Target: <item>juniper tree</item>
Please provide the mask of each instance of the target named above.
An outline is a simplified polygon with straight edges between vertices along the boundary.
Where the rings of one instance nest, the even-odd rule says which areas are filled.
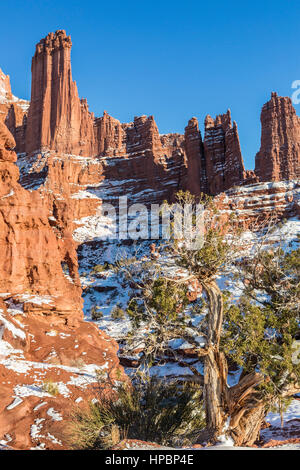
[[[214,441],[225,432],[232,437],[237,445],[250,445],[257,439],[262,422],[269,405],[298,391],[299,373],[293,349],[299,321],[299,252],[285,253],[280,247],[270,252],[265,244],[269,234],[269,227],[260,225],[253,227],[264,233],[259,244],[254,244],[249,255],[249,246],[236,220],[219,212],[211,199],[201,200],[204,205],[204,218],[203,245],[198,249],[191,248],[184,240],[172,240],[166,246],[160,261],[127,264],[124,269],[135,291],[127,309],[133,323],[130,341],[136,347],[138,342],[143,343],[144,361],[151,365],[155,357],[175,353],[170,347],[170,339],[183,338],[193,344],[198,356],[204,363],[203,392],[206,416],[206,429],[204,439]],[[232,302],[220,289],[216,278],[223,276],[230,276],[231,272],[244,293],[239,301]],[[195,279],[202,287],[205,301],[198,301],[194,309],[188,308],[187,294],[188,284]],[[227,382],[229,358],[242,368],[240,379],[236,385],[229,387]],[[168,263],[185,272],[183,277],[170,276]],[[202,313],[201,321],[193,321],[193,315]],[[199,336],[206,339],[204,347],[199,344]],[[182,192],[179,196],[180,203],[184,204],[185,196]]]
[[[236,304],[225,303],[225,319],[223,329],[222,348],[228,359],[232,360],[242,368],[240,383],[251,376],[257,375],[259,382],[255,388],[249,390],[248,395],[244,396],[242,402],[238,403],[231,415],[230,427],[236,442],[242,442],[246,439],[252,440],[259,432],[264,417],[267,411],[272,405],[277,405],[281,411],[289,401],[289,397],[300,391],[300,345],[299,340],[300,300],[300,248],[296,249],[290,252],[286,252],[279,246],[274,249],[260,249],[251,259],[247,258],[238,264],[238,279],[244,286],[243,294]]]

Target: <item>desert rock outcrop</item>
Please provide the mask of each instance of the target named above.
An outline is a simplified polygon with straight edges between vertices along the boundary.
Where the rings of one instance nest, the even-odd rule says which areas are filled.
[[[235,185],[240,185],[243,181],[245,177],[245,171],[241,152],[237,127],[236,123],[231,121],[231,115],[229,109],[226,114],[219,115],[214,119],[208,115],[205,120],[204,155],[205,153],[207,184],[209,194],[215,195],[230,188]]]
[[[84,155],[91,155],[93,142],[93,116],[89,112],[86,100],[80,100],[76,83],[72,80],[71,61],[70,56],[72,43],[70,38],[62,29],[54,33],[50,33],[37,44],[35,53],[32,62],[32,82],[31,97],[26,132],[26,150],[28,154],[45,149],[48,149],[67,154]]]
[[[296,114],[296,112],[289,97],[281,97],[273,92],[269,101],[263,106],[261,114],[261,146],[255,160],[255,172],[261,181],[272,181],[291,180],[300,178],[300,119]]]

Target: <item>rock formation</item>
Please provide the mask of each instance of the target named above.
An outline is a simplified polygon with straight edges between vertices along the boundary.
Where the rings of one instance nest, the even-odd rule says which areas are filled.
[[[299,179],[300,122],[289,99],[278,97],[275,93],[262,110],[262,146],[256,158],[256,172],[244,169],[236,123],[231,121],[230,112],[205,120],[205,135],[203,141],[197,119],[190,119],[183,134],[160,134],[153,116],[139,116],[129,123],[122,123],[105,112],[102,117],[96,118],[89,111],[87,101],[79,98],[76,84],[72,78],[70,56],[72,39],[62,30],[49,34],[38,43],[32,62],[32,87],[30,104],[15,97],[11,91],[9,77],[0,71],[0,369],[0,441],[17,448],[65,448],[61,422],[75,404],[93,396],[93,388],[100,374],[110,392],[117,379],[125,379],[117,356],[118,344],[99,330],[97,325],[83,321],[83,301],[88,318],[99,297],[107,309],[125,286],[112,283],[106,272],[100,272],[96,280],[89,277],[95,265],[111,261],[118,244],[101,242],[113,229],[113,222],[103,214],[103,202],[117,205],[120,196],[127,196],[129,205],[135,203],[151,204],[173,199],[178,189],[188,190],[197,196],[202,192],[217,196],[216,200],[226,219],[234,211],[245,226],[252,220],[274,216],[283,217],[300,214],[300,189],[298,181],[276,181]],[[44,386],[49,380],[58,384],[58,396],[51,395]],[[197,296],[198,286],[191,286],[191,301]],[[83,287],[82,291],[79,275],[79,260]],[[159,256],[151,246],[152,257]]]
[[[12,94],[11,90],[10,79],[9,75],[5,75],[1,69],[0,70],[0,96],[1,102],[10,101],[12,100]]]
[[[204,149],[201,134],[199,127],[198,120],[194,117],[189,120],[188,124],[185,128],[184,143],[187,164],[186,189],[189,190],[192,194],[197,195],[201,192],[208,192],[207,183],[206,162],[204,153]]]
[[[78,94],[76,83],[72,79],[70,52],[72,44],[71,39],[62,29],[54,33],[50,33],[37,44],[35,54],[32,60],[32,81],[31,98],[26,131],[26,150],[28,154],[45,149],[48,149],[67,154],[86,155],[92,155],[93,137],[93,116],[89,112],[86,100],[80,100]]]
[[[29,102],[18,98],[13,95],[11,91],[10,78],[9,76],[4,74],[0,68],[0,120],[5,123],[15,138],[17,147],[19,152],[25,152],[25,135],[26,117],[29,106]]]
[[[19,299],[10,297],[4,301],[0,297],[0,329],[1,333],[0,380],[0,443],[8,443],[13,449],[24,450],[35,449],[46,450],[70,449],[69,427],[65,423],[71,423],[71,416],[75,409],[86,404],[85,400],[95,399],[95,389],[101,376],[104,391],[111,394],[116,381],[127,380],[117,357],[118,345],[94,324],[80,320],[76,326],[70,327],[44,315],[37,315],[31,307],[38,304],[40,298],[34,297],[30,305],[25,298]]]
[[[120,156],[126,154],[126,136],[125,131],[123,127],[120,122],[112,117],[104,110],[103,116],[95,119],[94,126],[95,141],[94,146],[94,153],[95,155],[112,157],[110,156]]]
[[[271,93],[271,99],[262,107],[261,118],[261,146],[255,160],[255,172],[261,181],[275,181],[296,179],[300,177],[300,119],[296,114],[296,112],[289,97],[280,97],[275,93]]]
[[[262,126],[262,139],[261,148],[256,157],[256,171],[245,170],[243,162],[236,123],[231,121],[230,111],[213,119],[208,115],[205,121],[205,134],[203,142],[196,117],[192,118],[185,129],[185,134],[159,134],[153,116],[139,116],[130,123],[122,123],[105,112],[102,117],[96,118],[89,111],[87,101],[79,99],[76,83],[72,79],[70,52],[72,44],[70,38],[62,29],[54,33],[50,33],[37,44],[32,63],[32,87],[30,107],[27,117],[28,103],[14,97],[11,92],[9,77],[0,72],[0,113],[15,138],[17,153],[26,154],[29,161],[33,154],[41,155],[43,161],[47,152],[62,159],[64,155],[70,155],[94,158],[98,169],[92,172],[98,174],[98,182],[94,173],[92,184],[101,183],[104,179],[135,180],[135,193],[148,194],[148,202],[159,202],[166,198],[172,198],[178,189],[188,190],[197,195],[201,192],[216,195],[234,186],[256,183],[260,181],[268,181],[299,178],[299,120],[289,98],[282,98],[273,93],[270,101],[264,105],[261,116]],[[30,183],[34,182],[35,171],[31,171]],[[44,167],[48,169],[52,167],[51,158]],[[120,194],[130,189],[126,184]],[[55,183],[48,180],[52,190]],[[22,180],[28,176],[22,174]]]
[[[208,115],[205,120],[204,154],[205,156],[208,193],[214,195],[226,190],[235,185],[240,185],[243,181],[245,177],[245,171],[241,152],[237,127],[236,123],[231,121],[231,115],[229,109],[226,114],[219,115],[214,119]]]
[[[14,139],[4,124],[0,122],[0,341],[0,441],[9,442],[13,448],[22,449],[38,448],[43,449],[65,448],[66,444],[61,421],[71,412],[76,400],[82,401],[81,393],[90,398],[94,397],[94,386],[98,380],[97,369],[106,380],[105,387],[110,394],[115,379],[125,380],[117,355],[117,343],[98,330],[96,325],[83,321],[81,289],[77,267],[76,244],[68,233],[69,226],[68,219],[55,220],[49,197],[44,197],[37,191],[28,192],[18,183],[19,171],[15,163],[17,158],[12,149],[15,145]],[[55,394],[46,386],[55,382]],[[65,211],[61,208],[58,212],[63,216]],[[45,424],[48,431],[41,431]]]
[[[218,195],[215,200],[220,210],[225,214],[235,213],[239,223],[247,229],[252,223],[272,221],[274,223],[279,220],[292,217],[299,216],[300,212],[300,181],[281,181],[279,182],[258,182],[230,189],[225,192]]]
[[[15,141],[5,126],[0,121],[0,244],[2,256],[0,262],[0,292],[6,292],[10,296],[22,295],[27,292],[42,296],[56,297],[55,306],[43,306],[44,310],[54,311],[58,315],[62,315],[66,323],[72,316],[72,320],[81,314],[82,305],[81,296],[81,291],[76,264],[76,260],[66,240],[58,240],[50,225],[49,216],[49,208],[46,200],[41,198],[37,192],[29,192],[22,188],[18,182],[20,172],[15,164],[17,158],[15,153],[11,150],[15,145]],[[65,276],[62,267],[63,262],[67,264],[70,280]]]

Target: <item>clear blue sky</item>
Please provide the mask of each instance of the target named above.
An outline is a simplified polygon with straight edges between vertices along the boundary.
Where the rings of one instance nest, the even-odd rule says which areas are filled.
[[[99,116],[105,110],[123,122],[131,121],[135,115],[154,114],[160,133],[173,132],[182,132],[189,118],[196,115],[199,119],[202,130],[205,114],[214,115],[225,112],[229,106],[238,125],[242,150],[247,168],[253,168],[255,155],[260,144],[260,108],[274,90],[285,96],[291,96],[291,83],[300,77],[300,2],[296,0],[209,1],[193,0],[178,1],[74,0],[52,1],[15,0],[1,2],[0,53],[0,66],[4,72],[10,74],[14,95],[30,99],[30,66],[35,44],[50,31],[63,28],[71,35],[73,44],[72,53],[73,78],[77,81],[80,96],[88,98],[89,108]],[[296,109],[299,114],[299,104]]]

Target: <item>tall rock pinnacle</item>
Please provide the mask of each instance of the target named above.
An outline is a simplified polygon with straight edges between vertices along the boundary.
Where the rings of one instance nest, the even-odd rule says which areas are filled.
[[[234,185],[239,185],[245,179],[245,172],[243,160],[241,152],[237,127],[236,123],[231,121],[231,115],[229,109],[226,114],[219,115],[214,119],[208,115],[205,120],[205,127],[204,150],[205,155],[208,192],[213,195],[228,189]]]
[[[280,97],[275,93],[271,93],[271,99],[262,107],[261,118],[261,125],[262,129],[261,136],[261,146],[259,151],[256,156],[255,167],[255,172],[261,181],[275,181],[296,179],[300,177],[300,119],[296,114],[296,112],[289,97]]]
[[[35,54],[32,60],[32,80],[31,101],[28,116],[26,135],[26,152],[30,153],[44,149],[50,149],[63,153],[81,155],[91,155],[93,143],[93,116],[89,113],[86,101],[79,99],[76,83],[72,79],[70,55],[72,45],[70,36],[67,36],[65,30],[60,30],[54,33],[50,33],[37,44]]]
[[[184,141],[184,145],[186,154],[187,166],[187,177],[186,188],[193,194],[197,195],[201,192],[207,192],[207,185],[206,168],[203,144],[201,134],[199,127],[198,120],[194,117],[189,120],[188,124],[185,128]]]

